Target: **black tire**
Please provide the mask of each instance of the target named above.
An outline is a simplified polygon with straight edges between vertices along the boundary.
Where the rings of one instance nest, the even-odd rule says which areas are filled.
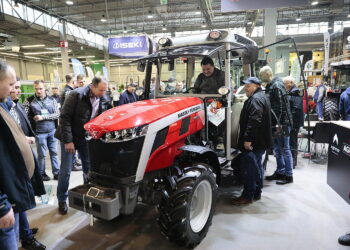
[[[214,211],[215,203],[217,196],[217,186],[215,176],[209,166],[203,163],[195,163],[193,166],[185,168],[182,173],[172,178],[168,178],[169,183],[172,179],[177,185],[166,185],[160,205],[158,206],[159,212],[158,222],[160,226],[161,232],[168,240],[172,241],[181,246],[192,248],[199,244],[206,235],[211,224]],[[191,211],[192,201],[194,205],[194,210],[198,209],[201,213],[193,215],[191,220]],[[205,208],[207,204],[207,210],[201,210],[201,206]],[[209,204],[210,196],[211,191],[211,201]],[[202,197],[202,201],[200,198],[196,199],[196,197]],[[200,221],[199,226],[196,222]],[[205,218],[201,220],[197,218]]]
[[[339,113],[338,102],[337,98],[327,97],[326,97],[324,101],[324,120],[326,121],[339,120]]]

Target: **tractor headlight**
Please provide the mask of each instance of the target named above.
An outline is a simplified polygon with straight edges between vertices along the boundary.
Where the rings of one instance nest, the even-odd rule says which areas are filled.
[[[102,141],[106,143],[110,143],[121,142],[130,140],[141,137],[146,135],[148,129],[148,125],[143,125],[133,128],[125,129],[117,131],[109,132],[106,133],[101,139]]]
[[[223,96],[228,95],[230,91],[229,88],[228,88],[224,86],[222,88],[221,86],[218,90],[218,93]]]

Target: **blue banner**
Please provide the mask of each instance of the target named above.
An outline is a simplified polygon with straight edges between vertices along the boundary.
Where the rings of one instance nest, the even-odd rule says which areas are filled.
[[[78,59],[73,58],[69,59],[71,60],[73,69],[74,75],[83,74],[81,75],[86,75],[84,66],[82,64]]]
[[[273,0],[258,0],[260,1],[252,0],[221,0],[221,12],[232,12],[239,11],[263,9],[274,8],[287,7],[308,5],[309,4],[309,0],[277,0],[279,1]]]
[[[124,37],[110,38],[108,40],[108,48],[109,54],[121,57],[128,58],[137,58],[142,57],[148,55],[148,40],[146,36],[126,36],[128,37]]]

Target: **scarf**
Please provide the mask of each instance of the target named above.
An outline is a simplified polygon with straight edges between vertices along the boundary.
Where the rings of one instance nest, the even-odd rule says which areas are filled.
[[[7,111],[5,111],[1,106],[0,109],[0,114],[8,126],[14,138],[21,153],[30,179],[33,175],[35,167],[34,157],[29,144],[22,130],[16,122]]]

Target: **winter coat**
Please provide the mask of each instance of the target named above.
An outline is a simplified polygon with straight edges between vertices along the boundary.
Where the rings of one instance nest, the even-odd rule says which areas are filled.
[[[73,87],[69,86],[70,85],[65,85],[65,86],[61,94],[60,100],[61,102],[60,101],[61,107],[62,107],[68,94],[73,90],[74,90]]]
[[[126,90],[120,95],[119,104],[120,105],[131,103],[138,101],[138,98],[134,92],[132,93],[130,93],[130,92]]]
[[[304,125],[303,100],[301,96],[300,95],[300,89],[295,86],[288,92],[288,96],[293,122],[293,129],[300,130],[298,129]]]
[[[31,183],[35,194],[36,196],[40,196],[46,194],[46,192],[42,178],[42,176],[39,169],[39,165],[36,157],[33,152],[34,157],[35,165],[34,173],[31,179]],[[16,109],[19,118],[21,123],[21,127],[24,133],[27,137],[35,137],[35,135],[23,106],[21,103],[17,102],[15,109]],[[7,103],[8,110],[10,110],[12,106],[13,101],[9,97]]]
[[[32,127],[35,131],[36,134],[49,133],[55,130],[56,126],[56,121],[59,117],[59,105],[55,99],[51,96],[47,96],[42,99],[37,98],[35,95],[28,98],[23,104],[24,106]],[[35,121],[34,118],[36,115],[40,115],[44,118],[40,121]],[[43,111],[48,112],[43,115]]]
[[[252,142],[253,150],[265,150],[272,147],[273,143],[272,142],[271,117],[271,111],[270,113],[271,106],[269,101],[262,89],[258,88],[253,95],[248,98],[245,102],[240,116],[240,132],[238,142],[238,146],[240,150],[244,150],[244,142]]]
[[[222,71],[216,68],[215,68],[213,73],[210,77],[206,77],[203,73],[199,74],[195,82],[194,87],[195,88],[197,93],[204,94],[215,94],[219,93],[217,92],[219,88],[225,85],[225,72]]]
[[[342,119],[346,121],[350,121],[350,87],[349,87],[341,94],[340,98],[339,107],[339,112]]]
[[[84,124],[90,121],[92,112],[92,107],[90,99],[90,86],[86,86],[84,87],[78,88],[70,92],[66,99],[62,108],[59,120],[59,125],[54,136],[64,143],[68,143],[73,142],[77,145],[81,145],[85,143],[85,135]],[[111,104],[107,101],[105,97],[101,97],[99,105],[98,114],[100,114],[105,111],[111,108]]]
[[[0,118],[0,150],[1,154],[0,161],[0,218],[7,214],[11,207],[13,208],[14,212],[22,212],[35,207],[34,191],[32,186],[26,166],[20,150],[14,138],[10,129],[1,115]]]
[[[266,94],[270,100],[272,113],[271,118],[273,131],[277,125],[281,125],[284,129],[288,127],[292,127],[292,117],[290,109],[289,101],[288,99],[286,90],[282,79],[276,76],[266,87]]]

